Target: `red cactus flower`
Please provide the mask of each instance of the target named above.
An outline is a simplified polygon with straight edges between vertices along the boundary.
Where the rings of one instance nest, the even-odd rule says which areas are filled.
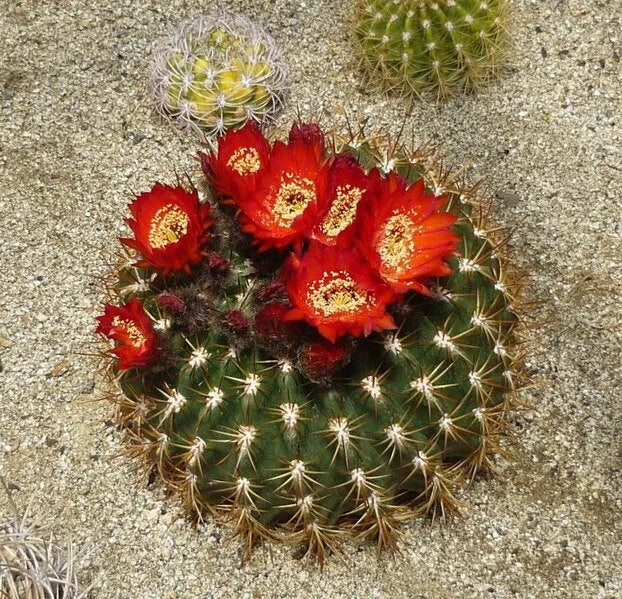
[[[330,343],[324,340],[314,341],[305,345],[300,349],[299,358],[299,367],[312,379],[323,379],[340,367],[347,361],[350,351],[350,347],[346,344],[340,342],[334,343]]]
[[[241,210],[242,230],[251,234],[259,245],[259,252],[272,248],[281,248],[301,240],[305,233],[311,229],[317,215],[318,207],[318,179],[324,172],[321,168],[321,153],[319,141],[313,139],[310,144],[304,136],[293,135],[293,140],[286,144],[280,141],[275,142],[268,168],[257,191],[247,197],[236,197],[236,204]]]
[[[104,314],[98,317],[98,324],[96,332],[116,341],[116,346],[110,351],[119,358],[118,370],[125,370],[136,367],[143,367],[151,364],[158,358],[159,352],[157,344],[157,338],[152,325],[152,321],[140,302],[136,298],[132,298],[128,303],[122,306],[117,306],[106,304],[104,310]]]
[[[325,246],[314,241],[301,259],[293,255],[283,271],[286,289],[293,307],[284,317],[288,320],[304,320],[316,328],[323,337],[333,342],[339,337],[349,333],[355,336],[367,335],[374,330],[396,328],[393,319],[386,311],[387,305],[396,300],[396,294],[377,277],[357,250],[338,246]]]
[[[200,262],[204,255],[202,249],[210,237],[208,229],[214,222],[208,217],[210,208],[209,203],[201,204],[196,190],[189,192],[180,186],[174,187],[156,183],[151,190],[136,197],[129,207],[133,217],[125,220],[134,234],[134,238],[122,238],[121,243],[138,251],[143,257],[135,264],[140,267],[154,267],[165,275],[173,271],[185,271],[189,273],[192,265]]]
[[[355,230],[354,224],[360,207],[366,203],[368,195],[369,185],[368,178],[359,164],[354,157],[348,154],[337,154],[332,158],[327,176],[319,180],[323,188],[319,190],[319,203],[320,215],[311,233],[311,237],[327,245],[335,245],[338,239],[345,243],[347,238],[351,237]]]
[[[237,198],[246,196],[256,190],[269,162],[270,154],[270,147],[257,124],[250,121],[237,131],[230,130],[218,140],[218,148],[216,153],[205,154],[200,152],[199,157],[205,175],[216,194],[223,198],[224,203],[234,203]]]
[[[458,236],[450,229],[457,217],[442,210],[447,198],[425,193],[425,185],[421,178],[407,188],[405,180],[392,172],[383,180],[376,169],[369,174],[373,185],[379,185],[380,190],[360,212],[358,223],[359,248],[371,265],[394,291],[401,293],[411,289],[430,296],[430,292],[425,284],[427,278],[450,275],[451,269],[443,260],[455,253]]]

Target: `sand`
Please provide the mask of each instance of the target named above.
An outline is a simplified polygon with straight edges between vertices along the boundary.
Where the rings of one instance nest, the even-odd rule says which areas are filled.
[[[132,192],[195,167],[196,140],[175,130],[152,112],[145,89],[151,43],[179,20],[216,8],[215,2],[78,1],[2,0],[0,7],[0,93],[2,120],[0,127],[0,474],[11,484],[17,503],[28,504],[63,536],[91,549],[80,570],[95,599],[164,599],[304,597],[357,598],[610,598],[622,596],[622,552],[620,546],[620,438],[622,235],[621,1],[512,2],[514,41],[509,72],[481,96],[456,99],[440,106],[421,101],[406,118],[403,101],[363,90],[349,34],[353,3],[347,0],[231,1],[229,6],[262,20],[283,48],[291,73],[291,95],[281,123],[319,111],[325,123],[343,127],[343,112],[395,134],[405,121],[409,137],[443,144],[447,163],[467,165],[470,180],[484,179],[493,201],[493,219],[514,228],[510,250],[516,265],[529,276],[525,297],[541,302],[529,311],[528,369],[536,384],[520,396],[530,407],[513,421],[517,436],[512,457],[499,461],[499,478],[479,478],[463,492],[464,516],[443,525],[417,520],[405,526],[399,556],[377,559],[373,548],[347,545],[344,559],[331,558],[323,571],[298,561],[289,547],[269,546],[257,551],[249,565],[241,566],[238,545],[225,543],[229,528],[209,522],[197,533],[184,518],[176,498],[167,498],[160,484],[149,486],[130,462],[120,457],[121,435],[106,422],[110,407],[94,401],[104,390],[90,354],[96,347],[92,331],[104,297],[97,279],[104,271],[103,250],[114,248]],[[8,516],[7,499],[0,494],[0,515]]]

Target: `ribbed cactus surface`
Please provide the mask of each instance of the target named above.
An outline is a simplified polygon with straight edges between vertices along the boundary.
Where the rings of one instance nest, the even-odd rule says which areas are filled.
[[[506,44],[506,33],[504,27],[506,0],[359,0],[358,5],[356,37],[361,53],[363,65],[371,79],[379,83],[386,89],[398,89],[409,96],[430,93],[442,98],[461,92],[477,90],[493,76],[502,59]]]
[[[362,139],[337,142],[340,153],[349,155],[367,171],[395,171],[411,183],[423,177],[427,190],[446,197],[445,211],[456,216],[457,251],[448,260],[448,276],[427,281],[431,294],[406,293],[388,309],[396,326],[330,346],[306,325],[277,318],[289,304],[275,280],[273,262],[279,250],[259,254],[236,232],[223,207],[219,209],[222,228],[213,236],[206,259],[188,274],[162,274],[153,268],[126,263],[114,274],[111,288],[120,306],[138,300],[152,321],[161,358],[151,366],[119,369],[116,359],[110,360],[110,370],[119,387],[117,414],[138,453],[142,453],[170,487],[182,494],[187,505],[197,512],[228,516],[246,543],[247,554],[260,537],[279,537],[298,542],[322,558],[327,548],[335,548],[344,530],[391,547],[397,522],[415,510],[443,514],[455,510],[455,486],[488,464],[504,429],[508,403],[519,372],[511,289],[495,246],[482,227],[470,190],[443,176],[421,156],[403,149],[392,157]],[[347,302],[352,298],[345,293],[329,301]]]

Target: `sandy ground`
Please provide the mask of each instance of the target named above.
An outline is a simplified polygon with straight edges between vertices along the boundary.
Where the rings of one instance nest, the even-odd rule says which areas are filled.
[[[100,390],[93,362],[82,353],[93,351],[93,323],[103,298],[95,277],[103,272],[101,248],[114,246],[131,193],[192,167],[196,141],[178,134],[153,114],[145,98],[146,66],[153,40],[182,18],[215,8],[215,2],[81,1],[1,0],[0,5],[0,108],[0,261],[0,472],[11,484],[21,505],[31,500],[40,517],[92,552],[84,562],[83,579],[93,583],[95,599],[165,599],[302,597],[387,598],[610,598],[622,596],[620,448],[622,233],[621,1],[560,0],[513,2],[515,41],[511,71],[481,97],[460,99],[439,107],[420,102],[405,121],[419,139],[432,138],[444,144],[448,162],[469,164],[472,181],[484,177],[495,199],[494,218],[514,227],[513,258],[531,277],[526,294],[543,302],[534,310],[528,369],[539,385],[522,395],[532,407],[515,421],[519,440],[512,459],[500,462],[500,479],[478,479],[464,494],[464,517],[442,526],[418,520],[406,527],[398,557],[377,560],[373,548],[346,547],[345,562],[332,558],[323,572],[298,562],[287,547],[259,549],[249,566],[241,567],[237,544],[225,544],[228,529],[209,523],[198,533],[182,518],[176,499],[167,499],[158,484],[149,488],[125,459],[114,459],[121,448],[119,433],[105,425],[108,406],[92,402]],[[403,102],[362,91],[349,37],[351,0],[280,0],[231,2],[230,6],[262,19],[281,45],[291,69],[291,102],[282,122],[293,118],[296,102],[305,116],[318,107],[326,121],[341,125],[343,111],[396,132],[403,122]],[[0,496],[0,514],[8,505]]]

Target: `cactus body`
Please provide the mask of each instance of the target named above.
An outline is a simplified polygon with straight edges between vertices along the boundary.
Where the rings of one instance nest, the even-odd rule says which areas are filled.
[[[297,541],[321,558],[345,530],[377,542],[379,547],[393,544],[396,522],[416,510],[446,515],[457,508],[453,493],[457,484],[488,464],[504,429],[508,402],[520,370],[515,352],[517,319],[512,305],[511,289],[493,243],[482,229],[468,190],[442,177],[422,156],[407,151],[388,157],[366,142],[351,140],[340,145],[365,168],[394,169],[411,182],[423,176],[428,187],[449,196],[448,210],[458,217],[453,229],[459,236],[459,255],[450,259],[451,274],[435,282],[433,298],[413,293],[391,310],[397,329],[356,339],[330,376],[324,376],[322,363],[308,345],[280,343],[278,331],[267,340],[259,321],[265,316],[273,282],[254,252],[243,245],[234,249],[236,239],[223,230],[220,251],[230,265],[216,276],[208,263],[198,268],[192,277],[165,277],[127,264],[114,274],[113,293],[123,301],[136,296],[152,317],[167,348],[167,361],[147,371],[139,368],[119,372],[113,360],[110,369],[120,388],[117,412],[135,447],[196,512],[226,515],[235,523],[235,532],[245,538],[247,553],[259,537],[279,537]],[[198,325],[188,298],[198,298],[206,317]]]
[[[465,91],[475,91],[493,76],[501,60],[506,43],[503,21],[506,0],[359,0],[358,7],[356,38],[361,51],[363,64],[371,79],[381,84],[384,89],[398,89],[409,96],[430,93],[442,98]]]
[[[204,16],[184,24],[174,34],[159,45],[154,54],[153,88],[157,107],[162,114],[173,119],[181,126],[204,134],[208,137],[242,125],[249,120],[261,123],[269,122],[281,107],[285,90],[285,71],[273,40],[266,32],[240,15],[225,13],[216,18]]]

